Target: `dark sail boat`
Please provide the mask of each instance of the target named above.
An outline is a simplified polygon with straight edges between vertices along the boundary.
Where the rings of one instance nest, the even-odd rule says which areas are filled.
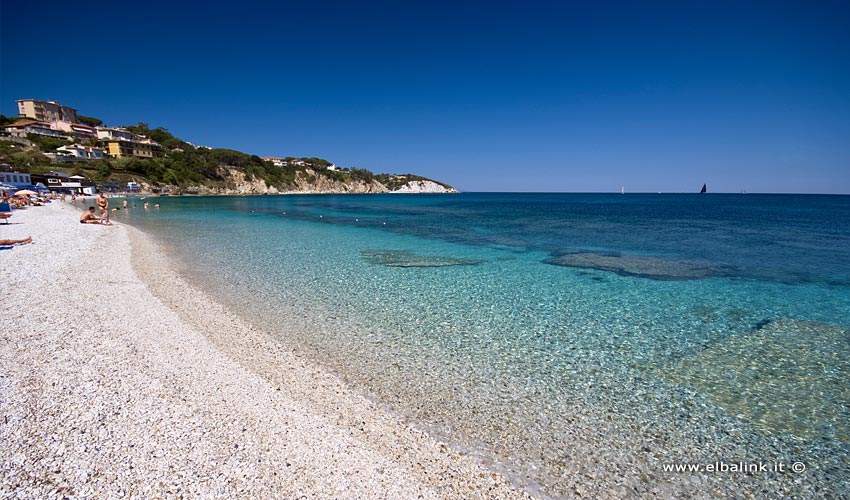
[[[707,192],[707,188],[706,184],[703,184],[702,188],[700,192],[702,194],[703,194]]]

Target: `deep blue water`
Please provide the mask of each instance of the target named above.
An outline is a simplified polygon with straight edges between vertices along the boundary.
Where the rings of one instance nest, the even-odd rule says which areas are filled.
[[[539,194],[463,194],[459,195],[375,195],[158,198],[160,209],[133,207],[114,216],[140,226],[167,244],[186,274],[223,302],[398,412],[416,419],[422,426],[510,472],[519,481],[554,495],[569,495],[578,473],[597,466],[593,481],[611,488],[621,479],[640,493],[675,479],[637,477],[633,471],[676,460],[763,459],[767,456],[818,462],[808,478],[823,490],[839,492],[847,477],[850,430],[850,338],[850,196],[769,195]],[[731,482],[736,491],[760,491],[763,482],[791,480],[765,477]]]

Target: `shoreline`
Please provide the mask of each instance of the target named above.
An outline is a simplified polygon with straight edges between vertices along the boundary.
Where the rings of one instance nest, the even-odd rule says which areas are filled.
[[[458,497],[527,498],[504,477],[389,413],[345,385],[341,380],[232,314],[178,276],[161,247],[142,231],[117,221],[113,227],[77,224],[72,207],[56,200],[50,205],[17,212],[3,238],[33,236],[35,243],[0,253],[0,275],[5,286],[2,313],[8,324],[2,331],[0,392],[2,488],[31,498],[67,494],[115,496],[196,495],[204,497],[289,497],[295,495],[369,497]]]

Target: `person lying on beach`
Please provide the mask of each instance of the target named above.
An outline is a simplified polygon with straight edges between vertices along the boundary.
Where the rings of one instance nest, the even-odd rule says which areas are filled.
[[[80,223],[87,224],[96,224],[113,225],[109,220],[98,218],[95,214],[95,207],[88,207],[88,210],[83,213],[80,218]]]
[[[20,244],[27,244],[32,242],[32,238],[31,236],[24,239],[0,239],[0,246],[10,246]]]

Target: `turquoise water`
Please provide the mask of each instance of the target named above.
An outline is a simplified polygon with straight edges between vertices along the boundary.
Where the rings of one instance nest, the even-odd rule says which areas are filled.
[[[352,385],[457,446],[510,473],[521,484],[543,495],[572,496],[586,483],[619,496],[698,490],[726,494],[846,494],[850,462],[850,196],[757,195],[464,194],[460,195],[381,195],[160,198],[116,214],[165,242],[183,265],[183,271],[225,304],[346,379]],[[769,460],[807,463],[803,475],[765,473],[733,477],[663,472],[662,464]]]

